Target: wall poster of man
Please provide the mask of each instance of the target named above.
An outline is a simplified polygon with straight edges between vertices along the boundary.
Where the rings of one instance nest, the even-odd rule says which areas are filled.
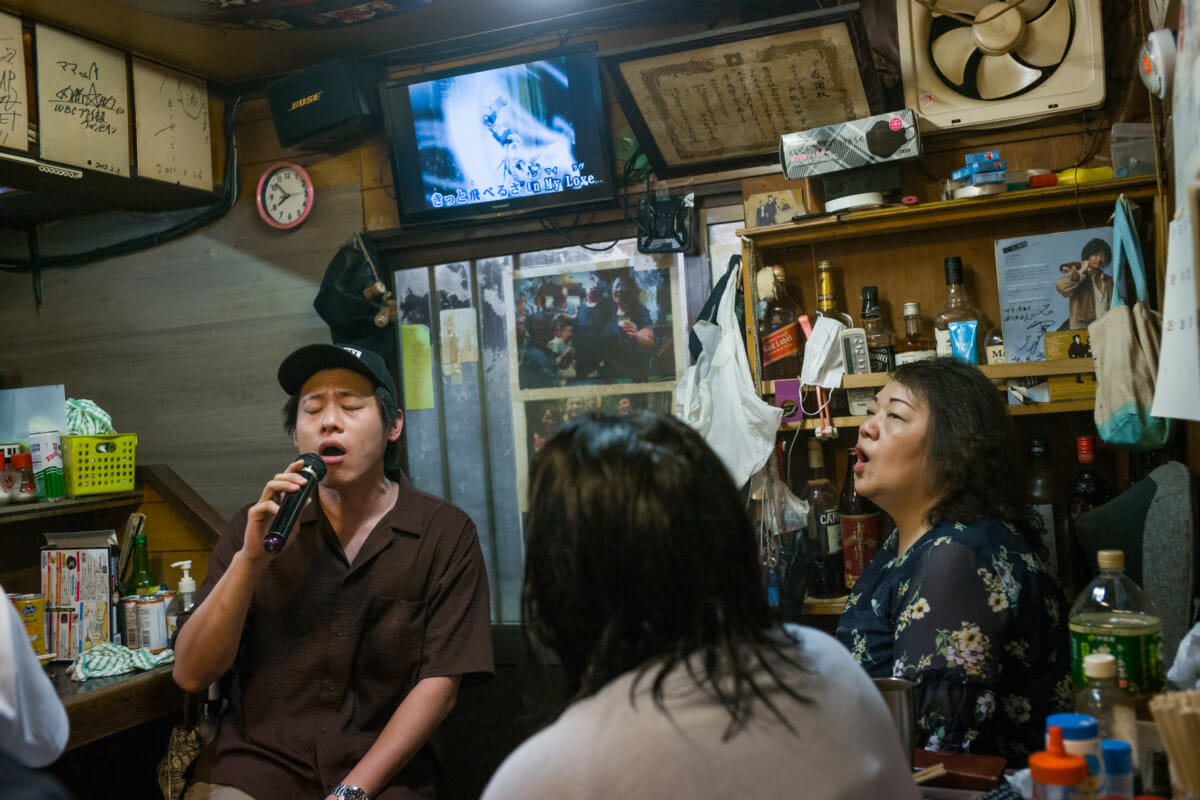
[[[1082,330],[1109,310],[1113,293],[1112,254],[1112,227],[1102,227],[999,240],[995,244],[997,278],[1006,360],[1010,362],[1038,361],[1046,358],[1044,333]]]
[[[571,250],[542,252],[543,263],[514,270],[506,288],[510,322],[509,352],[519,497],[524,505],[525,481],[532,458],[562,423],[590,411],[625,413],[643,407],[669,414],[674,386],[688,363],[681,261],[678,255],[609,254],[607,262],[583,261]]]

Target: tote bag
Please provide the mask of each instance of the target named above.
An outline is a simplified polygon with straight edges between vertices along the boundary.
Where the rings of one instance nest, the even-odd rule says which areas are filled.
[[[1148,450],[1163,446],[1170,435],[1169,419],[1151,416],[1161,335],[1161,315],[1149,307],[1141,247],[1133,226],[1128,197],[1121,195],[1116,202],[1114,229],[1113,301],[1109,311],[1088,326],[1089,340],[1096,363],[1096,395],[1094,417],[1099,434],[1105,442],[1131,450]],[[1126,282],[1120,279],[1123,266],[1127,267],[1136,292],[1136,302],[1126,305]]]
[[[695,324],[694,331],[704,347],[695,364],[689,367],[676,387],[672,409],[673,414],[696,429],[725,464],[737,486],[742,487],[773,453],[775,438],[784,412],[761,399],[751,378],[744,339],[737,321],[735,306],[736,288],[740,285],[741,264],[731,268],[717,308],[716,324],[701,320]]]

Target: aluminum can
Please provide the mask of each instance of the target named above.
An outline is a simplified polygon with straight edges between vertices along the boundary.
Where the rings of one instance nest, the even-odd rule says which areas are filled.
[[[48,500],[60,500],[66,498],[66,487],[60,437],[58,431],[30,433],[30,452],[33,462],[33,470],[39,499]]]
[[[46,606],[44,597],[41,593],[8,595],[22,619],[29,642],[36,654],[43,655],[47,654],[46,629]]]
[[[137,624],[140,648],[149,650],[154,654],[167,648],[167,639],[165,609],[165,603],[162,597],[155,595],[139,596],[137,603]]]
[[[140,642],[137,607],[139,596],[135,595],[128,595],[120,599],[121,611],[118,618],[124,646],[130,649],[136,649],[140,648]]]

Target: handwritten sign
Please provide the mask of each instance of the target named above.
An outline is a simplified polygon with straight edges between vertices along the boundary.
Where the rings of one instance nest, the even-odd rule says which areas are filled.
[[[130,176],[130,149],[128,79],[124,53],[44,25],[38,24],[36,30],[40,155],[46,159],[111,174]]]
[[[1185,210],[1170,224],[1167,257],[1162,325],[1162,338],[1152,414],[1156,416],[1200,420],[1200,404],[1195,401],[1200,392],[1200,314],[1197,309],[1196,269],[1197,242],[1193,229],[1193,207]],[[1200,193],[1195,183],[1189,190]]]
[[[1055,331],[1086,328],[1087,323],[1107,310],[1111,294],[1111,253],[1112,227],[1105,227],[999,240],[995,244],[999,296],[1006,362],[1040,361],[1045,359],[1044,333]],[[1097,253],[1096,259],[1101,276],[1094,281],[1088,268],[1084,267],[1093,251]],[[1102,300],[1106,285],[1109,298]]]
[[[21,19],[0,11],[0,146],[24,151],[28,149],[28,120],[26,72],[22,36]]]
[[[211,147],[207,90],[203,80],[135,58],[132,66],[138,170],[140,176],[210,191],[213,187]]]

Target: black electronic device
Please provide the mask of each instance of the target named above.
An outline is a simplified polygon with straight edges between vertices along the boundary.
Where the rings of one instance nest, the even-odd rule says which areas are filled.
[[[402,77],[382,84],[380,93],[401,224],[406,227],[465,221],[484,221],[548,211],[573,211],[589,205],[616,202],[607,115],[593,45]]]
[[[639,200],[637,218],[637,248],[640,253],[648,254],[686,252],[692,249],[694,240],[695,220],[693,195],[657,197],[646,195]]]
[[[274,81],[266,89],[277,135],[282,146],[322,152],[333,152],[353,146],[379,125],[378,84],[382,77],[381,71],[370,62],[347,59],[338,59],[318,64]]]
[[[323,479],[326,473],[326,466],[320,456],[314,453],[306,453],[299,457],[304,461],[304,466],[298,471],[307,478],[307,482],[296,491],[286,493],[281,502],[280,507],[264,539],[263,546],[268,553],[277,553],[283,548],[300,512],[319,481]]]

